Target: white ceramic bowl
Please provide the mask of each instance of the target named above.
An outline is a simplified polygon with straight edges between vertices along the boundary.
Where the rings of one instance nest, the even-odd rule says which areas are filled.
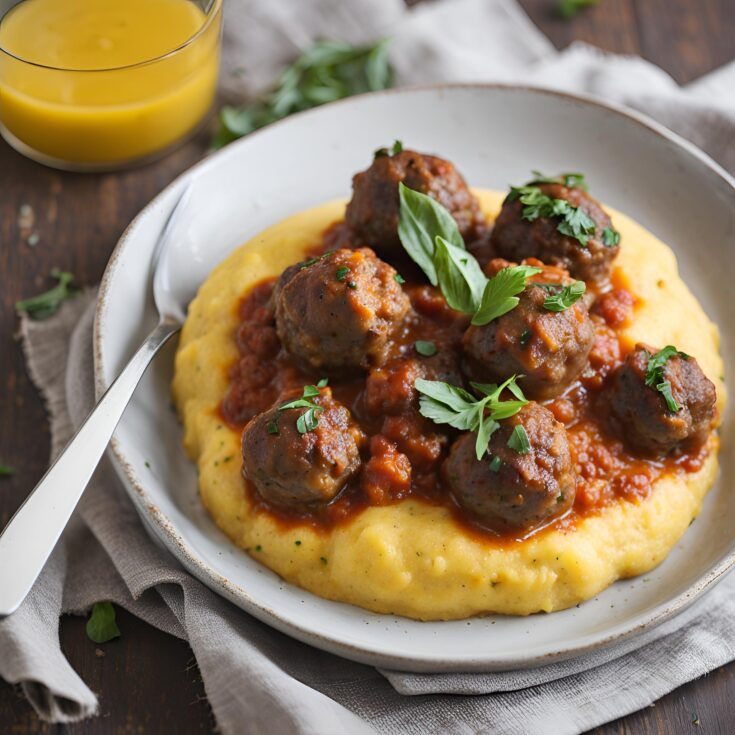
[[[734,364],[735,339],[729,298],[735,278],[731,247],[735,231],[735,187],[728,175],[696,148],[652,122],[622,110],[547,91],[504,86],[442,86],[362,96],[294,116],[250,136],[201,162],[160,194],[130,225],[116,248],[103,279],[96,322],[96,373],[99,391],[107,387],[155,321],[150,282],[150,255],[165,218],[186,178],[196,176],[198,196],[192,228],[204,246],[192,269],[200,280],[236,246],[283,217],[335,197],[349,195],[351,174],[368,166],[372,151],[399,138],[415,149],[434,152],[453,161],[472,185],[504,189],[509,183],[527,180],[530,169],[584,171],[596,197],[628,214],[675,248],[683,276],[723,331],[724,364]],[[196,470],[182,453],[180,426],[169,405],[173,347],[160,356],[144,378],[115,435],[111,453],[121,478],[148,528],[200,580],[254,616],[308,643],[362,662],[419,671],[494,670],[539,665],[604,646],[651,627],[683,609],[731,567],[735,558],[735,505],[729,497],[732,484],[731,408],[723,422],[722,473],[700,516],[666,561],[645,578],[620,582],[577,609],[525,618],[495,617],[440,623],[422,623],[326,601],[288,584],[235,547],[217,529],[198,501]]]

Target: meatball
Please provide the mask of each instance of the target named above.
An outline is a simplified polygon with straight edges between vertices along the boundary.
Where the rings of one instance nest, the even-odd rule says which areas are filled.
[[[325,504],[334,499],[349,480],[361,467],[360,449],[366,440],[362,432],[353,422],[349,410],[333,399],[330,388],[322,388],[318,396],[309,400],[323,409],[316,413],[317,427],[303,433],[299,432],[298,420],[309,408],[278,409],[284,402],[301,397],[301,390],[284,394],[280,402],[251,420],[245,428],[242,438],[243,474],[265,500],[281,506],[300,507],[312,504]]]
[[[571,458],[566,430],[548,409],[531,401],[514,416],[503,421],[491,437],[487,455],[478,461],[475,451],[475,435],[468,433],[462,435],[453,445],[443,468],[443,473],[458,503],[487,527],[497,530],[529,531],[565,513],[574,503],[576,477],[575,466]],[[530,448],[523,454],[508,446],[508,441],[520,425],[525,430]]]
[[[391,335],[402,323],[410,308],[409,298],[396,280],[396,272],[391,266],[377,258],[371,249],[362,248],[357,250],[339,249],[322,257],[288,268],[281,276],[274,290],[276,329],[283,345],[291,355],[314,369],[333,370],[363,368],[384,363],[389,351]]]
[[[608,281],[611,273],[611,265],[619,250],[619,244],[606,245],[604,230],[612,227],[610,218],[597,201],[591,197],[581,188],[564,186],[560,184],[538,184],[541,191],[552,198],[565,200],[584,211],[596,224],[595,234],[589,237],[587,244],[583,245],[575,238],[558,231],[561,217],[540,217],[532,221],[522,218],[524,204],[517,198],[507,197],[497,218],[492,232],[491,243],[498,256],[518,261],[531,257],[537,258],[546,263],[563,267],[574,277],[600,286]]]
[[[703,373],[695,358],[676,353],[666,361],[659,376],[652,376],[656,384],[646,385],[649,361],[657,351],[649,346],[639,343],[612,376],[602,395],[602,412],[607,416],[612,429],[632,448],[647,454],[662,456],[684,444],[695,446],[704,442],[714,425],[716,416],[716,387]],[[669,381],[672,399],[681,407],[673,411],[668,407],[666,399],[656,386],[664,381]]]
[[[412,189],[432,197],[451,213],[465,239],[472,239],[484,221],[480,211],[478,202],[453,164],[443,159],[409,150],[403,150],[393,155],[376,156],[370,168],[353,176],[353,196],[347,207],[345,219],[347,224],[360,239],[380,252],[387,254],[402,250],[397,231],[399,218],[399,182]]]
[[[519,383],[527,396],[541,401],[560,395],[584,370],[595,339],[595,333],[584,296],[564,311],[549,311],[544,306],[544,302],[554,291],[571,282],[565,270],[545,266],[542,272],[528,279],[526,289],[518,295],[519,303],[514,309],[484,325],[468,327],[463,338],[464,367],[469,377],[480,382],[499,382],[515,374],[522,375]],[[497,266],[498,261],[491,261],[491,266]],[[543,264],[531,261],[535,266]]]

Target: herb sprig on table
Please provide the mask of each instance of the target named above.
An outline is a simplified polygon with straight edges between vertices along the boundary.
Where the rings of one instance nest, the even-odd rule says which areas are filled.
[[[581,10],[598,5],[601,0],[560,0],[558,7],[558,11],[563,18],[567,20],[570,20],[576,16]]]
[[[213,142],[214,147],[219,148],[262,127],[294,113],[357,94],[389,88],[393,85],[394,73],[388,57],[389,38],[370,46],[355,46],[340,40],[321,40],[316,42],[293,63],[282,72],[275,88],[253,103],[242,107],[224,106],[219,115],[220,128]]]
[[[671,382],[664,378],[664,368],[669,359],[675,356],[679,356],[685,359],[689,359],[689,355],[680,351],[672,345],[668,345],[648,358],[645,380],[645,384],[654,388],[661,393],[665,400],[669,411],[676,413],[683,407],[673,398]]]
[[[488,323],[515,308],[519,302],[518,295],[526,288],[528,278],[541,272],[540,268],[526,265],[512,266],[502,269],[492,278],[486,277],[474,256],[467,250],[456,223],[449,211],[429,196],[411,189],[400,183],[399,188],[400,211],[398,229],[399,238],[405,250],[423,271],[432,285],[439,287],[449,306],[458,311],[472,315],[472,324],[480,326]],[[560,311],[572,305],[577,299],[579,290],[584,288],[583,282],[576,282],[564,296],[546,300],[544,307],[551,311]]]
[[[111,602],[107,601],[94,603],[90,616],[87,620],[86,629],[87,636],[95,643],[105,643],[115,638],[120,637],[121,633],[116,622],[116,614],[115,609]]]
[[[487,451],[491,436],[499,427],[499,421],[513,416],[528,403],[516,381],[515,375],[499,385],[471,383],[472,387],[484,396],[479,399],[462,388],[445,382],[417,379],[413,385],[420,394],[419,409],[421,414],[438,424],[447,424],[461,430],[477,433],[475,448],[477,460],[481,460]],[[516,400],[501,400],[500,396],[506,388]]]
[[[58,281],[57,285],[48,291],[30,298],[16,302],[15,307],[16,311],[20,313],[24,312],[34,320],[42,320],[48,318],[56,312],[63,301],[77,294],[77,289],[72,286],[74,278],[73,274],[53,268],[50,275]]]

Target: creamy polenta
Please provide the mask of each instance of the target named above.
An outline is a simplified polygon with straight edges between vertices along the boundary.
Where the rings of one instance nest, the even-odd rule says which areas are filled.
[[[185,428],[184,448],[197,464],[202,501],[217,524],[235,543],[286,580],[325,598],[351,603],[376,612],[393,613],[424,620],[455,619],[491,612],[520,615],[563,609],[594,596],[616,580],[644,573],[662,562],[696,516],[717,472],[717,435],[712,433],[706,458],[697,471],[661,476],[643,501],[616,500],[598,512],[581,517],[572,528],[546,530],[519,542],[494,542],[466,532],[446,508],[408,499],[393,504],[366,508],[345,523],[325,531],[302,525],[288,528],[266,513],[254,511],[243,486],[240,433],[223,422],[217,409],[228,388],[228,370],[239,355],[233,336],[238,324],[237,305],[250,286],[268,277],[275,277],[317,243],[328,226],[344,217],[345,201],[338,200],[295,215],[265,230],[234,252],[210,274],[191,305],[176,357],[173,395]],[[628,341],[660,345],[672,344],[694,356],[717,389],[718,408],[721,412],[726,398],[718,332],[678,274],[676,258],[667,246],[626,216],[608,209],[623,242],[615,268],[637,300],[635,318],[622,332]],[[497,191],[475,191],[488,220],[495,219],[505,195]]]

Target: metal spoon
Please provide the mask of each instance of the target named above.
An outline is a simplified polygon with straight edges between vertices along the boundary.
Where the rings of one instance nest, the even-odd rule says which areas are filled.
[[[172,209],[152,255],[154,301],[159,315],[159,322],[99,401],[69,443],[11,519],[0,535],[0,617],[12,614],[22,603],[44,566],[69,520],[103,454],[122,415],[147,367],[160,349],[182,326],[188,304],[195,292],[195,286],[177,278],[174,268],[178,258],[171,255],[186,249],[190,242],[182,216],[191,198],[191,186],[187,184]]]

